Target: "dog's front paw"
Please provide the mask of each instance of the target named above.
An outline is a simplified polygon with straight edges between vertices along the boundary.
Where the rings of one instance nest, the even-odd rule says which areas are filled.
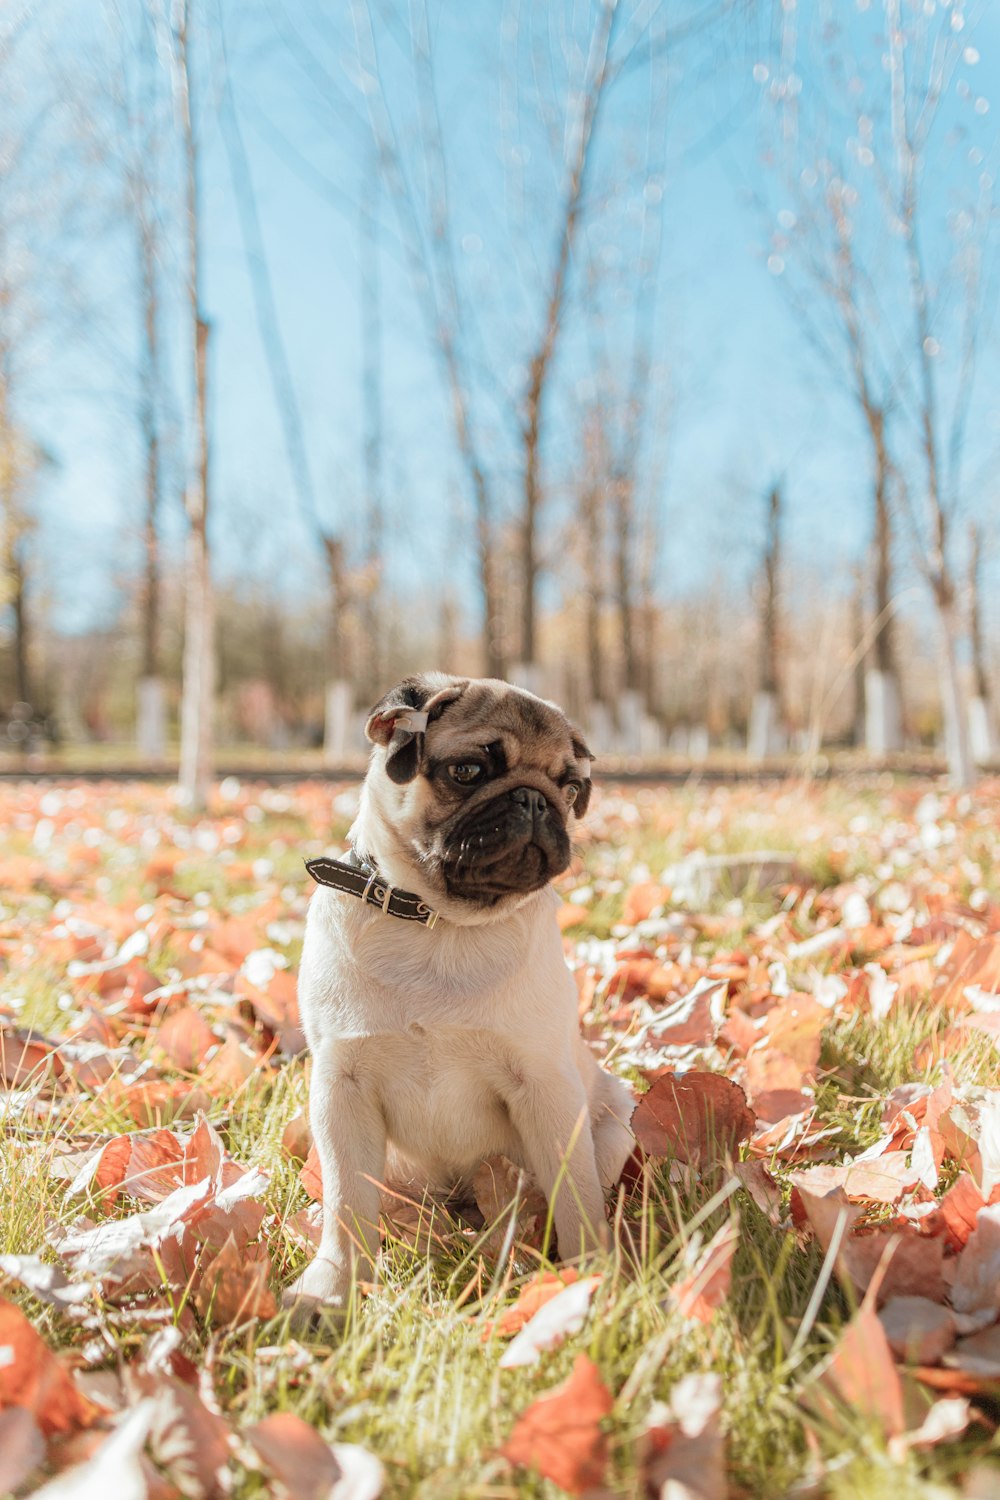
[[[350,1269],[327,1259],[316,1257],[284,1292],[282,1302],[285,1307],[305,1316],[328,1309],[335,1311],[344,1311],[350,1299],[352,1283]]]

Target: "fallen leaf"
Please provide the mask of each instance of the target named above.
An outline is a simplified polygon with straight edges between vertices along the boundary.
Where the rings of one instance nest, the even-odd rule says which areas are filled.
[[[1000,1090],[977,1089],[968,1091],[966,1098],[954,1102],[940,1117],[938,1128],[947,1149],[959,1165],[970,1172],[985,1199],[989,1199],[993,1191],[1000,1183]]]
[[[875,1280],[879,1306],[894,1297],[916,1296],[939,1302],[945,1294],[944,1261],[944,1245],[942,1241],[921,1236],[911,1227],[898,1224],[869,1232],[850,1235],[843,1243],[838,1259],[838,1269],[853,1285],[857,1294],[865,1294]]]
[[[0,1085],[6,1088],[21,1088],[34,1081],[44,1079],[48,1074],[56,1075],[62,1071],[62,1064],[53,1042],[35,1032],[13,1029],[0,1024]]]
[[[43,1261],[37,1255],[0,1255],[0,1270],[8,1277],[19,1282],[41,1300],[68,1312],[85,1304],[93,1295],[95,1289],[93,1282],[72,1282],[58,1265]]]
[[[276,1412],[245,1430],[244,1435],[276,1479],[293,1500],[325,1500],[342,1473],[330,1447],[313,1427],[292,1412]]]
[[[539,1272],[523,1285],[514,1304],[506,1309],[498,1319],[484,1323],[484,1337],[495,1331],[501,1335],[509,1336],[518,1333],[540,1309],[578,1279],[578,1271],[569,1265],[558,1272]]]
[[[792,1217],[800,1222],[803,1217],[807,1220],[824,1252],[829,1249],[835,1235],[843,1240],[860,1214],[860,1210],[848,1200],[838,1169],[824,1166],[790,1174],[789,1179],[792,1185]]]
[[[614,1399],[604,1383],[596,1366],[585,1354],[579,1354],[568,1379],[532,1403],[518,1419],[501,1452],[512,1463],[534,1470],[570,1494],[579,1495],[603,1482],[608,1460],[607,1440],[600,1424],[613,1411]]]
[[[651,882],[643,882],[632,886],[627,892],[623,906],[622,921],[630,927],[636,926],[639,922],[647,920],[654,912],[661,908],[670,900],[671,890],[669,886]]]
[[[717,1310],[728,1297],[730,1289],[732,1260],[739,1238],[739,1220],[734,1218],[723,1225],[697,1255],[687,1275],[668,1289],[670,1296],[683,1316],[707,1323],[712,1321]]]
[[[640,1101],[631,1119],[631,1128],[638,1142],[649,1155],[696,1163],[708,1154],[718,1158],[735,1155],[739,1144],[750,1137],[754,1127],[754,1117],[739,1086],[718,1074],[698,1071],[660,1075]]]
[[[913,1364],[934,1364],[954,1345],[956,1334],[955,1321],[949,1309],[924,1297],[902,1296],[888,1299],[879,1313],[879,1318],[889,1346],[897,1357]]]
[[[989,1308],[1000,1310],[1000,1205],[980,1209],[976,1218],[976,1227],[959,1255],[951,1293],[952,1304],[957,1313],[970,1313]]]
[[[193,1072],[197,1070],[208,1052],[218,1041],[210,1026],[193,1006],[183,1005],[171,1010],[156,1030],[156,1044],[174,1066],[183,1072]]]
[[[529,1245],[540,1250],[548,1214],[548,1205],[544,1195],[522,1170],[503,1156],[492,1156],[483,1161],[473,1174],[471,1184],[476,1203],[487,1227],[493,1226],[482,1242],[483,1253],[496,1257],[506,1248]]]
[[[196,1391],[178,1378],[148,1373],[135,1381],[138,1393],[151,1398],[151,1420],[149,1428],[149,1445],[151,1456],[183,1493],[197,1500],[220,1500],[232,1486],[229,1472],[230,1434],[227,1424],[216,1412],[209,1410]]]
[[[718,1375],[693,1374],[682,1377],[673,1388],[668,1403],[654,1401],[640,1445],[640,1467],[646,1493],[668,1500],[725,1500],[729,1492],[726,1480],[724,1444],[720,1424],[722,1382]]]
[[[322,1177],[318,1152],[314,1143],[309,1146],[305,1162],[299,1173],[299,1180],[310,1197],[316,1201],[322,1201]]]
[[[239,1326],[253,1319],[269,1319],[277,1314],[277,1303],[267,1284],[271,1269],[270,1260],[262,1246],[252,1247],[257,1253],[253,1255],[241,1247],[231,1232],[222,1248],[203,1268],[194,1299],[200,1315],[214,1326]]]
[[[901,1381],[886,1335],[875,1311],[874,1298],[867,1296],[860,1309],[841,1334],[832,1353],[821,1367],[821,1380],[833,1389],[847,1406],[877,1419],[886,1438],[904,1432],[906,1425]]]
[[[12,1407],[0,1411],[0,1495],[18,1490],[45,1458],[45,1442],[40,1429],[29,1411],[21,1407]]]
[[[0,1298],[0,1408],[19,1407],[29,1412],[45,1435],[65,1433],[90,1425],[101,1417],[103,1411],[79,1391],[68,1368],[48,1347],[19,1308],[4,1298]]]
[[[312,1135],[308,1117],[305,1111],[300,1109],[290,1119],[282,1134],[282,1148],[290,1158],[304,1163],[309,1155],[312,1145]]]
[[[974,1231],[979,1211],[986,1206],[986,1201],[972,1177],[967,1173],[962,1173],[943,1196],[932,1212],[921,1217],[917,1222],[919,1232],[930,1235],[943,1235],[951,1249],[961,1249]]]
[[[733,1169],[742,1186],[762,1213],[775,1225],[781,1223],[782,1195],[780,1184],[760,1161],[748,1160],[735,1163]]]
[[[1000,1326],[994,1325],[986,1329],[959,1340],[952,1352],[945,1361],[949,1366],[971,1376],[1000,1381]]]
[[[150,1500],[150,1476],[142,1463],[142,1452],[155,1419],[155,1402],[140,1401],[86,1461],[66,1471],[35,1492],[35,1500],[105,1500],[106,1496],[118,1500]]]
[[[971,1414],[969,1400],[963,1396],[937,1400],[927,1411],[919,1428],[906,1433],[890,1442],[890,1453],[900,1461],[906,1449],[936,1446],[939,1442],[955,1440],[963,1434],[968,1426]]]
[[[512,1368],[536,1363],[542,1352],[556,1348],[568,1337],[583,1328],[593,1295],[602,1278],[596,1275],[570,1283],[538,1309],[517,1334],[499,1361],[500,1368]]]

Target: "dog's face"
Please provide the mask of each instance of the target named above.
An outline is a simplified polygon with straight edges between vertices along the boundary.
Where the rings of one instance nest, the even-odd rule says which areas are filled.
[[[498,917],[567,868],[570,860],[569,818],[582,816],[590,797],[589,753],[580,735],[556,706],[499,680],[460,679],[434,673],[408,678],[390,691],[372,710],[365,730],[374,747],[357,834],[392,884],[405,884],[408,871],[417,874],[417,887],[439,906]]]

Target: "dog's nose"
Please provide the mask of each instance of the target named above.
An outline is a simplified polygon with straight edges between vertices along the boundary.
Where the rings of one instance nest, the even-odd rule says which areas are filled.
[[[535,822],[545,813],[547,806],[547,801],[543,793],[533,788],[525,787],[519,787],[510,792],[511,800],[523,807],[531,814]]]

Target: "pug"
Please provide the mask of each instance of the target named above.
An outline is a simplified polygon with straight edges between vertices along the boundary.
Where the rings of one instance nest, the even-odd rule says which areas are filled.
[[[617,1181],[634,1143],[627,1124],[634,1104],[625,1085],[600,1067],[579,1034],[576,986],[565,962],[551,881],[570,864],[570,821],[584,816],[591,794],[590,751],[559,707],[509,683],[427,673],[401,681],[372,710],[365,729],[373,748],[346,860],[320,859],[308,865],[319,886],[310,901],[299,980],[300,1014],[313,1059],[309,1115],[323,1175],[323,1221],[319,1252],[290,1289],[289,1300],[344,1305],[354,1280],[370,1280],[378,1242],[380,1195],[388,1154],[431,1189],[458,1189],[485,1157],[501,1153],[533,1175],[549,1201],[561,1257],[575,1258],[607,1243],[605,1194]]]

